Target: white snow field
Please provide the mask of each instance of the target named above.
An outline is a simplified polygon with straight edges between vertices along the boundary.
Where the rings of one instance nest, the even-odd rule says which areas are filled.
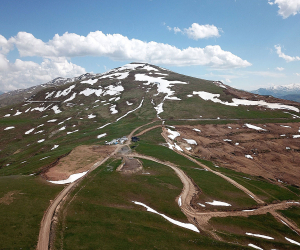
[[[299,109],[293,106],[280,104],[281,103],[268,103],[262,100],[258,101],[254,101],[241,99],[233,98],[231,103],[222,101],[221,100],[217,98],[220,97],[220,94],[213,94],[208,92],[202,91],[193,91],[193,95],[197,95],[201,98],[205,100],[208,100],[225,105],[232,106],[246,105],[247,106],[260,106],[272,109],[284,109],[291,110],[299,113]]]
[[[176,131],[173,131],[169,129],[167,130],[169,134],[168,137],[173,140],[177,137],[180,136],[180,133]]]

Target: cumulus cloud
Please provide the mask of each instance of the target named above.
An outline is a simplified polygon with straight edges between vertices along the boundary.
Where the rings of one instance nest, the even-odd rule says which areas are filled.
[[[70,62],[65,58],[62,57],[58,58],[45,58],[42,63],[39,64],[31,61],[25,61],[18,59],[13,63],[10,63],[4,56],[0,54],[0,89],[5,91],[9,91],[22,88],[26,88],[47,82],[59,76],[64,77],[72,77],[86,73],[85,69],[77,65]],[[4,58],[5,62],[5,70],[1,71],[1,58]]]
[[[278,12],[278,14],[282,16],[284,19],[290,16],[291,15],[295,15],[298,13],[300,13],[300,0],[276,0],[274,1],[268,0],[268,3],[271,5],[277,4],[279,9]]]
[[[187,34],[188,37],[195,40],[206,38],[215,37],[220,37],[219,30],[216,26],[212,25],[207,25],[209,24],[204,25],[200,25],[197,23],[193,23],[188,29],[184,29],[184,33]]]
[[[281,71],[285,70],[284,69],[283,67],[276,67],[276,70]]]
[[[8,39],[0,35],[0,89],[5,90],[9,90],[26,87],[46,82],[58,76],[65,77],[72,77],[86,72],[84,68],[70,62],[70,58],[87,56],[106,57],[116,61],[135,61],[174,66],[180,66],[201,65],[221,69],[246,67],[252,65],[248,61],[244,60],[230,52],[222,50],[221,46],[215,45],[209,45],[203,48],[195,47],[189,47],[185,49],[180,49],[174,46],[168,44],[153,42],[146,42],[136,39],[130,39],[120,34],[105,34],[100,31],[91,32],[86,36],[82,36],[72,33],[66,33],[61,36],[57,34],[49,41],[45,42],[35,37],[30,33],[24,32],[20,32],[15,36]],[[43,61],[39,64],[35,62],[18,59],[13,63],[8,61],[6,54],[16,47],[21,57],[40,57]],[[173,30],[180,32],[180,28]]]
[[[113,60],[122,61],[136,61],[175,66],[201,65],[224,68],[231,68],[246,67],[251,65],[250,63],[231,53],[231,52],[222,50],[220,46],[216,45],[209,45],[204,48],[194,47],[189,47],[185,49],[180,49],[168,44],[153,42],[146,42],[136,39],[130,39],[120,34],[105,34],[100,31],[91,32],[86,36],[82,36],[72,33],[66,33],[60,36],[56,34],[53,39],[45,43],[41,40],[34,37],[31,33],[19,32],[13,40],[21,56],[59,57],[70,57],[89,56],[108,57]]]
[[[299,61],[300,59],[300,57],[298,56],[293,57],[291,56],[286,55],[282,52],[281,47],[280,45],[275,45],[276,53],[277,53],[279,57],[283,58],[286,62]]]
[[[175,34],[180,32],[181,33],[186,35],[191,39],[197,40],[207,38],[216,37],[220,37],[219,31],[221,30],[216,27],[217,26],[205,24],[207,25],[201,25],[197,23],[193,23],[190,28],[186,28],[182,30],[180,28],[176,27],[172,28],[168,26],[167,25],[168,30],[172,31],[173,30]]]

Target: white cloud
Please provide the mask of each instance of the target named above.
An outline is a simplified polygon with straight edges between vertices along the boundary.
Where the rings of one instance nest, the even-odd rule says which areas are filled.
[[[300,73],[294,73],[298,76],[300,76]]]
[[[61,36],[57,34],[51,40],[45,42],[35,37],[30,33],[24,32],[20,32],[14,37],[7,39],[0,35],[0,89],[7,91],[19,88],[24,88],[39,84],[44,83],[58,76],[65,77],[72,77],[82,74],[86,72],[84,68],[70,62],[70,58],[86,56],[107,57],[113,60],[122,61],[135,61],[174,66],[181,66],[200,65],[207,66],[218,69],[222,69],[246,67],[251,65],[248,61],[244,60],[228,51],[223,51],[219,45],[209,45],[204,48],[194,47],[189,47],[185,49],[180,49],[174,46],[168,44],[153,42],[146,42],[136,39],[130,39],[120,34],[104,34],[100,31],[95,32],[91,32],[86,36],[82,36],[72,33],[66,33]],[[9,62],[6,56],[7,52],[15,48],[17,49],[21,57],[41,57],[43,61],[40,64],[32,61],[25,61],[17,58],[15,62]]]
[[[176,27],[173,28],[173,29],[175,33],[175,34],[179,32],[182,32],[180,28]]]
[[[276,70],[281,71],[285,70],[284,69],[283,67],[276,67]]]
[[[283,58],[286,62],[299,61],[300,59],[300,57],[299,56],[293,57],[286,55],[281,51],[281,47],[280,45],[276,45],[274,46],[279,57]]]
[[[295,15],[298,13],[300,13],[300,0],[276,0],[273,2],[270,0],[268,0],[268,3],[271,5],[277,4],[279,9],[278,12],[278,14],[282,16],[284,19],[290,16],[291,15]]]
[[[4,56],[0,54],[0,70],[1,68],[1,59],[3,56],[6,61],[6,71],[0,71],[0,89],[5,91],[9,91],[22,88],[26,88],[47,82],[59,76],[64,77],[73,77],[81,74],[86,73],[85,69],[79,66],[67,61],[67,59],[62,57],[58,58],[53,58],[49,59],[45,58],[41,64],[36,63],[31,61],[24,61],[17,59],[14,63],[10,63]]]
[[[190,28],[186,28],[183,30],[177,27],[172,28],[168,26],[167,27],[169,31],[172,31],[173,30],[175,34],[179,33],[179,32],[186,35],[191,39],[197,40],[206,38],[215,37],[220,37],[219,31],[222,29],[219,29],[216,27],[217,26],[205,24],[207,25],[200,25],[197,23],[193,23]]]
[[[59,57],[68,57],[89,56],[108,57],[113,60],[122,61],[134,61],[147,62],[151,63],[178,66],[201,65],[222,68],[231,68],[246,67],[251,65],[250,63],[231,53],[231,52],[222,50],[219,45],[209,45],[204,48],[194,47],[189,47],[185,49],[179,49],[174,46],[168,44],[153,42],[146,42],[136,39],[130,39],[120,34],[104,34],[100,31],[90,32],[86,37],[71,33],[66,33],[61,36],[56,34],[53,39],[46,43],[39,39],[35,38],[32,34],[24,32],[20,32],[13,39],[16,46],[21,56]]]
[[[184,29],[184,33],[187,34],[188,37],[195,40],[206,38],[215,37],[220,37],[219,30],[216,26],[212,25],[207,25],[209,24],[204,25],[200,25],[197,23],[193,23],[188,29]]]

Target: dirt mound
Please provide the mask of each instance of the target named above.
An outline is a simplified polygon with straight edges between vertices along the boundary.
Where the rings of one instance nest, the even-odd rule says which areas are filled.
[[[46,179],[54,181],[67,179],[70,175],[83,172],[91,169],[93,165],[97,162],[102,160],[109,155],[115,150],[115,146],[91,146],[83,145],[79,146],[72,150],[72,152],[65,157],[59,160],[58,164],[48,170],[44,175]]]

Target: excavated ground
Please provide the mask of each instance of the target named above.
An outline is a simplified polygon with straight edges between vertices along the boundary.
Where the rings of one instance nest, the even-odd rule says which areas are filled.
[[[118,171],[125,174],[131,174],[135,173],[143,169],[141,162],[139,160],[132,157],[125,157],[127,156],[123,157],[123,161],[121,165],[117,170]]]
[[[57,181],[58,180],[63,180],[67,179],[70,175],[83,172],[91,169],[93,165],[97,162],[102,160],[109,155],[115,150],[115,146],[91,146],[83,145],[75,148],[70,154],[63,158],[59,160],[58,164],[48,170],[44,175],[47,180]]]
[[[266,130],[265,131],[248,128],[243,124],[211,125],[183,126],[176,126],[176,130],[181,134],[176,139],[179,144],[184,151],[200,157],[202,159],[210,160],[224,167],[249,174],[271,179],[280,182],[284,182],[300,186],[300,138],[293,138],[293,135],[300,134],[299,129],[300,123],[273,124],[254,124]],[[192,139],[196,141],[197,145],[188,144],[184,139]],[[194,128],[201,130],[201,132],[193,131]],[[251,155],[252,159],[246,158],[246,155]],[[190,151],[185,148],[192,147]]]

